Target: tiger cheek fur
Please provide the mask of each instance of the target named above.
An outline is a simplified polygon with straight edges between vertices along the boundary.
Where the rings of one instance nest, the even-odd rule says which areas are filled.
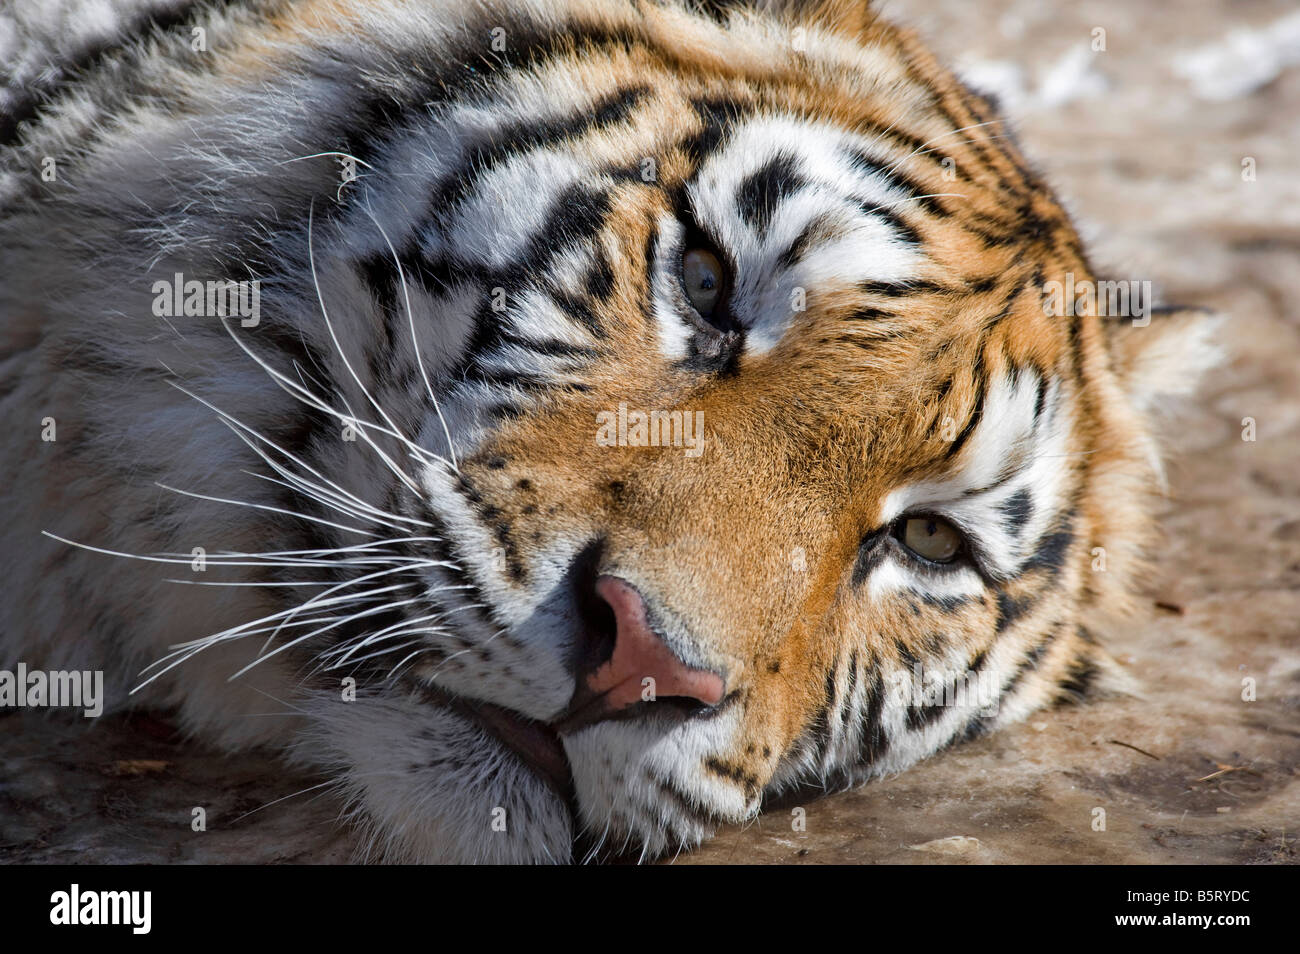
[[[0,187],[0,345],[7,417],[60,420],[61,439],[42,457],[14,430],[0,473],[15,519],[3,528],[5,569],[25,599],[0,606],[0,662],[109,670],[117,701],[176,706],[188,729],[230,749],[272,744],[329,777],[353,807],[375,858],[560,862],[626,848],[646,859],[696,843],[784,791],[854,785],[1061,700],[1124,681],[1095,635],[1129,606],[1153,531],[1148,502],[1160,479],[1152,415],[1214,357],[1206,315],[1166,310],[1142,324],[1046,302],[1053,281],[1084,287],[1096,278],[1066,213],[1025,161],[991,106],[935,63],[913,37],[851,2],[734,4],[721,11],[623,0],[248,2],[202,17],[214,44],[204,59],[188,49],[189,27],[159,27],[156,45],[130,44],[30,92],[30,122],[10,129]],[[153,289],[175,277],[261,281],[261,315],[252,323],[160,312]],[[186,564],[198,546],[212,556],[204,586],[180,587],[127,554]],[[59,180],[34,186],[24,176],[48,152],[64,157]],[[252,720],[269,696],[286,704],[284,720]]]

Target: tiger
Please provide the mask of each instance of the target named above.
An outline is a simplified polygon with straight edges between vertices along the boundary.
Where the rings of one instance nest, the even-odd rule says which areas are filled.
[[[850,789],[1056,705],[1134,688],[1122,665],[1103,646],[1139,618],[1164,489],[1161,420],[1219,355],[1211,312],[1142,303],[1114,315],[1069,212],[1022,152],[994,97],[970,89],[908,30],[858,0],[205,0],[115,7],[118,21],[77,42],[22,2],[3,16],[11,60],[0,127],[0,357],[5,429],[0,665],[103,672],[107,712],[168,710],[193,743],[233,754],[267,748],[332,792],[367,862],[536,863],[664,859],[791,797]]]

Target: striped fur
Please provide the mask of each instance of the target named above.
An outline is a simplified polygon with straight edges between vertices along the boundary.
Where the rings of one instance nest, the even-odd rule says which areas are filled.
[[[856,784],[1119,676],[1092,634],[1132,603],[1160,473],[1151,414],[1212,356],[1201,315],[1171,312],[1140,328],[1095,313],[1055,317],[1043,306],[1046,282],[1095,277],[1072,224],[986,100],[961,86],[915,39],[851,1],[688,7],[675,0],[234,0],[133,6],[86,41],[47,42],[36,13],[0,14],[0,42],[27,49],[6,84],[0,158],[0,367],[5,417],[3,570],[15,595],[0,607],[0,665],[107,670],[114,705],[175,706],[188,729],[230,749],[269,744],[324,772],[350,802],[377,858],[556,862],[626,847],[647,858],[700,842],[721,822],[748,819],[777,791]],[[634,582],[668,643],[689,663],[723,675],[728,696],[708,713],[654,710],[562,734],[568,784],[553,785],[490,732],[491,710],[549,725],[569,708],[578,637],[575,576],[593,568]],[[704,451],[600,444],[595,421],[621,406],[702,413]],[[259,321],[156,315],[157,282],[258,281]],[[704,234],[733,272],[730,329],[704,327],[685,301],[675,262]],[[964,532],[970,555],[944,568],[911,558],[888,528],[913,512],[941,517]],[[942,704],[962,680],[993,688],[978,706]]]

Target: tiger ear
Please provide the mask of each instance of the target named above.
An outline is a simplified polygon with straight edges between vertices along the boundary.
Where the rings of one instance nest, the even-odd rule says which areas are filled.
[[[1119,319],[1103,319],[1114,370],[1134,406],[1143,413],[1159,411],[1162,399],[1189,396],[1196,388],[1203,373],[1223,360],[1224,352],[1215,339],[1224,316],[1209,309],[1171,307],[1152,308],[1147,320]]]
[[[731,12],[748,10],[766,13],[794,25],[816,26],[851,36],[860,36],[877,19],[869,0],[696,0],[699,8],[714,18],[725,22]]]

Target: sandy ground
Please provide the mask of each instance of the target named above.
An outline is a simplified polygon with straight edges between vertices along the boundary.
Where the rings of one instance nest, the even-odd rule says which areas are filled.
[[[1166,301],[1218,307],[1230,316],[1224,337],[1234,354],[1163,434],[1174,455],[1160,579],[1149,593],[1151,616],[1111,635],[1110,644],[1144,686],[1145,696],[1044,712],[1020,727],[954,749],[901,775],[846,793],[773,808],[748,827],[730,829],[676,863],[830,862],[907,863],[1296,863],[1300,858],[1300,335],[1300,107],[1300,26],[1270,28],[1297,8],[1284,0],[1094,0],[1090,2],[890,0],[884,11],[921,27],[941,54],[1002,94],[1027,150],[1069,199],[1100,263],[1119,277],[1153,280]],[[181,745],[162,713],[101,720],[95,727],[12,714],[0,718],[0,861],[346,861],[354,847],[352,834],[335,823],[340,806],[269,758],[222,758]],[[191,831],[192,807],[207,811],[207,832]],[[1256,441],[1242,440],[1242,419],[1256,422]],[[1243,680],[1253,680],[1255,701],[1243,701]],[[1092,50],[1098,27],[1105,31],[1105,51]]]

